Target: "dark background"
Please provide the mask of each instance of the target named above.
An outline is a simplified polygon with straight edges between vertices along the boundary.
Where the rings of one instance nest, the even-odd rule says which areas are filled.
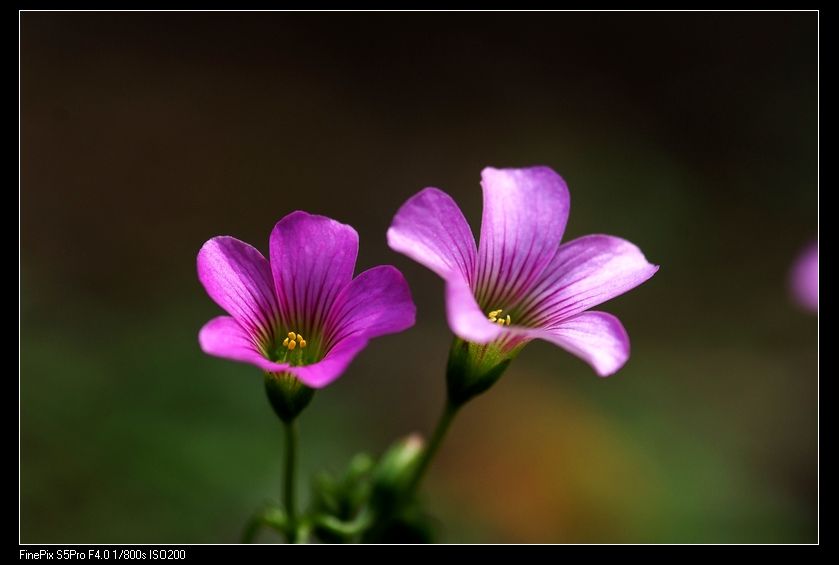
[[[303,502],[309,477],[318,469],[341,470],[358,450],[378,455],[395,439],[414,431],[429,435],[444,400],[443,371],[451,337],[444,318],[443,284],[434,274],[386,247],[385,232],[400,204],[427,185],[452,194],[477,234],[481,212],[480,169],[550,165],[567,180],[573,201],[565,239],[603,232],[632,240],[661,270],[646,284],[598,308],[619,315],[632,339],[632,357],[617,375],[600,380],[585,363],[548,343],[531,342],[496,386],[463,410],[422,488],[439,525],[441,542],[812,542],[818,541],[818,317],[791,304],[785,280],[796,255],[818,232],[818,12],[282,13],[177,13],[21,12],[20,23],[20,541],[25,542],[236,542],[251,511],[280,492],[281,428],[267,404],[258,368],[206,356],[196,345],[199,327],[221,312],[196,280],[195,258],[203,242],[217,235],[233,235],[266,252],[273,224],[297,208],[352,224],[361,237],[357,271],[392,263],[406,275],[419,310],[415,328],[375,340],[337,382],[320,391],[301,419]]]

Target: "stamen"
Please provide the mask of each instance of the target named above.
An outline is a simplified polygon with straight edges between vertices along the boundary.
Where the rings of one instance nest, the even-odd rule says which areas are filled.
[[[306,347],[307,343],[300,334],[293,332],[289,332],[288,337],[283,340],[283,346],[288,348],[292,352],[298,345],[302,348]]]
[[[511,318],[509,314],[505,318],[501,317],[502,309],[489,311],[488,316],[490,322],[496,323],[501,326],[507,325],[511,325]]]

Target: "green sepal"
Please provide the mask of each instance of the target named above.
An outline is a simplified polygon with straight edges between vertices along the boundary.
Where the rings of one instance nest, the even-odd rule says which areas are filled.
[[[266,372],[264,380],[265,388],[270,404],[280,419],[285,423],[291,423],[312,400],[315,390],[305,385],[293,375],[286,373],[276,373]]]
[[[497,345],[493,343],[483,345],[465,341],[456,337],[452,345],[447,365],[446,376],[448,398],[454,407],[461,406],[474,397],[488,390],[501,376],[505,372],[513,358],[517,355],[524,343],[509,351],[504,351]]]

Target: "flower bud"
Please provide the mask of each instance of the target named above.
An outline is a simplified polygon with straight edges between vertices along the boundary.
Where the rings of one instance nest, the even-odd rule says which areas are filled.
[[[417,434],[413,434],[398,441],[387,450],[374,469],[372,478],[373,490],[371,497],[371,504],[380,510],[390,511],[399,503],[411,484],[416,467],[425,448],[425,441]]]

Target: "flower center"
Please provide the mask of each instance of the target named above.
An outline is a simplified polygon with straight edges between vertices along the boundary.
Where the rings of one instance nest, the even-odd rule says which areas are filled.
[[[266,347],[266,357],[275,362],[280,363],[289,363],[294,366],[309,365],[317,360],[313,358],[317,353],[316,348],[307,347],[308,343],[301,335],[295,332],[289,332],[281,344],[277,343]]]
[[[295,332],[289,332],[288,337],[284,340],[282,345],[288,348],[289,351],[292,351],[299,345],[301,349],[306,347],[307,343],[300,334],[295,334]]]
[[[504,311],[501,309],[489,311],[488,317],[490,321],[496,323],[501,326],[507,325],[511,325],[511,318],[509,314],[504,317],[500,314]]]

